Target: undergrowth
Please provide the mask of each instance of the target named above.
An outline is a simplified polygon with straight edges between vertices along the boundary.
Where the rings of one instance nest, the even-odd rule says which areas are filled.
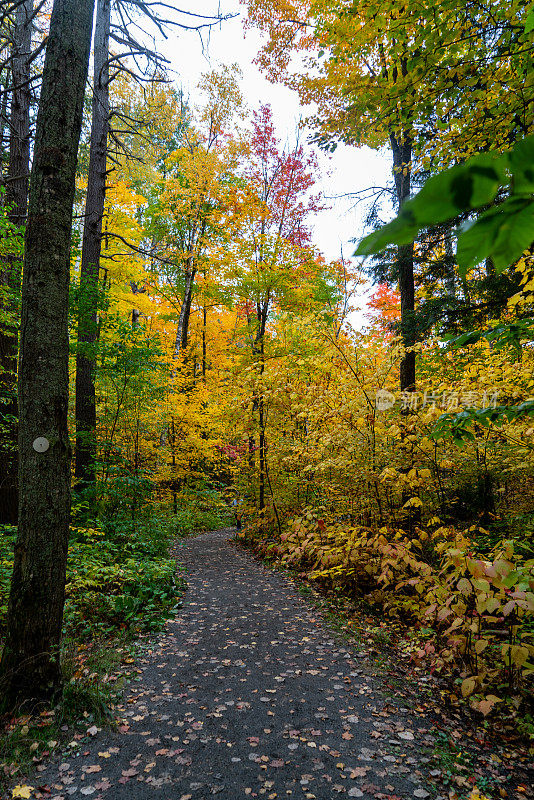
[[[132,633],[160,628],[175,606],[182,589],[182,580],[176,576],[176,563],[167,553],[174,534],[165,516],[152,516],[135,525],[124,515],[85,526],[72,525],[69,545],[64,622],[64,635],[82,641],[110,636],[117,632],[126,630]],[[0,538],[0,635],[5,631],[9,585],[12,568],[15,529],[3,527]]]
[[[177,497],[175,508],[148,508],[134,519],[127,509],[114,511],[95,520],[88,519],[86,506],[82,504],[74,508],[69,543],[62,651],[63,692],[61,700],[54,708],[34,707],[21,709],[16,714],[2,719],[3,730],[0,734],[0,794],[16,777],[32,770],[63,742],[75,750],[91,735],[86,732],[94,727],[115,725],[114,708],[130,675],[129,670],[136,652],[143,644],[142,636],[161,629],[180,601],[186,584],[177,571],[177,562],[169,553],[171,542],[195,532],[220,528],[233,524],[232,512],[215,489],[185,490]],[[0,650],[5,629],[16,527],[3,525],[0,529]]]
[[[532,550],[524,540],[516,544],[512,538],[504,539],[478,526],[463,530],[441,525],[418,526],[410,533],[389,526],[374,530],[342,521],[330,521],[323,509],[308,509],[284,523],[284,528],[259,526],[252,513],[241,537],[262,555],[334,594],[365,601],[391,625],[396,623],[407,631],[407,651],[414,666],[447,679],[451,685],[451,700],[466,701],[483,719],[491,715],[511,724],[534,743],[532,731],[532,693],[534,670],[534,562]],[[368,634],[379,644],[389,645],[391,632],[381,626]]]
[[[21,708],[17,713],[0,720],[0,790],[16,776],[32,769],[67,737],[71,747],[77,748],[91,726],[114,725],[114,707],[128,677],[128,663],[132,661],[138,635],[160,630],[180,601],[185,585],[169,552],[170,543],[184,531],[177,531],[169,512],[147,513],[135,520],[125,511],[92,522],[74,510],[69,543],[62,651],[63,693],[61,700],[54,708],[34,707]],[[16,528],[4,526],[0,530],[0,647],[5,628]]]

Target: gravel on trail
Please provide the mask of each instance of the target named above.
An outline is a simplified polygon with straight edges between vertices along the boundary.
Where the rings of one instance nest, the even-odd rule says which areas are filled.
[[[325,800],[339,796],[396,800],[407,798],[435,798],[440,795],[427,775],[430,768],[428,754],[435,742],[430,717],[405,708],[403,698],[386,697],[366,664],[365,654],[339,638],[285,575],[267,568],[232,541],[233,528],[185,539],[175,550],[185,567],[188,587],[183,606],[137,663],[141,679],[130,684],[117,714],[126,721],[118,731],[90,729],[79,750],[41,767],[32,782],[36,796],[64,800],[90,797],[94,800],[202,800],[213,797],[228,800],[250,797]]]

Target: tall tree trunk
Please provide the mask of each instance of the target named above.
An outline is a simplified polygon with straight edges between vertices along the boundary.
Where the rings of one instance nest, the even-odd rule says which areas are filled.
[[[20,289],[20,262],[18,257],[7,257],[1,266],[2,304],[7,319],[0,328],[0,393],[1,407],[0,446],[3,456],[0,460],[0,523],[16,524],[18,515],[17,400],[16,396],[18,333],[16,320],[18,316],[18,297]],[[29,83],[33,10],[33,0],[26,0],[16,10],[12,52],[12,76],[13,88],[10,113],[9,161],[6,188],[7,202],[10,207],[9,218],[13,226],[20,227],[25,223],[27,211],[30,158],[30,108],[31,96]]]
[[[10,116],[10,147],[7,192],[7,201],[11,205],[10,220],[15,226],[22,226],[26,221],[28,197],[30,150],[30,115],[31,93],[29,81],[30,75],[32,29],[34,0],[26,0],[17,8],[13,41],[12,72],[13,89]]]
[[[265,414],[265,403],[262,385],[260,388],[260,393],[256,400],[258,411],[258,465],[259,469],[258,482],[258,503],[260,527],[263,531],[265,516],[266,459]],[[252,350],[258,359],[258,372],[262,383],[265,369],[265,334],[269,305],[269,298],[265,302],[257,304],[257,315],[258,329]]]
[[[207,310],[205,304],[203,307],[203,317],[202,340],[202,377],[204,382],[206,381],[207,361]]]
[[[140,319],[141,313],[140,309],[136,308],[132,308],[131,323],[133,329],[138,328]],[[139,288],[139,285],[134,281],[130,281],[130,286],[133,294],[136,295],[146,292],[146,289]]]
[[[266,479],[265,472],[265,418],[264,399],[262,394],[258,402],[259,451],[259,488],[258,486],[259,501],[260,526],[264,526],[265,506],[265,483]]]
[[[413,348],[416,342],[414,323],[415,299],[414,268],[414,242],[407,245],[399,245],[397,252],[397,263],[399,278],[399,290],[401,305],[401,331],[402,341],[405,348]],[[412,139],[405,132],[402,140],[397,139],[393,134],[390,138],[393,151],[394,177],[399,210],[410,195],[411,181]],[[403,356],[400,366],[400,391],[415,392],[416,370],[416,359],[414,350],[408,350]],[[413,537],[416,525],[420,520],[420,508],[413,508],[406,512],[404,525]],[[413,447],[405,437],[405,429],[402,425],[401,441],[406,455],[406,473],[413,467]],[[403,491],[402,500],[403,505],[409,498],[407,491]]]
[[[76,428],[75,477],[81,486],[94,489],[96,477],[96,411],[95,372],[96,348],[98,336],[98,297],[99,273],[106,188],[106,172],[109,123],[109,59],[110,13],[111,0],[97,0],[94,51],[94,78],[89,165],[80,275],[80,300],[78,320],[78,345],[76,361],[76,400],[75,404]]]
[[[403,344],[407,348],[413,347],[415,343],[414,319],[415,301],[414,272],[414,243],[406,245],[399,245],[397,253],[397,262],[399,278],[399,288],[401,307],[401,332]],[[401,140],[392,133],[390,138],[393,154],[394,179],[399,210],[409,196],[411,187],[411,174],[412,142],[410,136],[406,133]],[[400,366],[400,390],[415,390],[415,351],[405,353]]]
[[[37,123],[33,165],[31,175],[22,290],[22,314],[19,371],[19,472],[20,486],[19,523],[8,611],[6,641],[0,665],[1,709],[12,709],[24,701],[54,699],[61,686],[59,654],[63,614],[70,511],[70,449],[67,426],[68,390],[68,306],[71,237],[76,168],[93,21],[94,0],[54,0]]]
[[[8,129],[8,94],[7,87],[10,77],[10,72],[9,67],[6,67],[3,75],[0,71],[0,84],[1,88],[0,97],[0,180],[2,180],[8,164],[8,147],[6,146],[9,136],[6,132]]]
[[[186,266],[185,282],[184,299],[182,304],[176,334],[175,349],[174,356],[177,360],[181,351],[186,349],[188,341],[188,331],[192,300],[192,295],[195,277],[197,271],[192,262],[192,258],[189,258]]]

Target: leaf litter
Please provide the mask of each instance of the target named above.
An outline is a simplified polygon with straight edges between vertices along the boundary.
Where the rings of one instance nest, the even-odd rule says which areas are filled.
[[[414,694],[414,689],[398,683],[393,697],[385,695],[383,685],[393,670],[375,664],[363,647],[355,648],[335,634],[288,578],[265,567],[233,542],[231,528],[190,538],[177,545],[177,554],[188,570],[188,590],[183,607],[138,661],[139,681],[130,685],[118,710],[120,721],[116,731],[88,728],[84,748],[68,749],[60,760],[40,765],[39,787],[18,782],[11,796],[57,800],[89,796],[94,800],[205,800],[211,796],[226,800],[248,797],[320,800],[340,796],[381,800],[454,800],[534,797],[532,766],[523,754],[504,745],[499,751],[488,740],[477,741],[472,731],[440,706]]]

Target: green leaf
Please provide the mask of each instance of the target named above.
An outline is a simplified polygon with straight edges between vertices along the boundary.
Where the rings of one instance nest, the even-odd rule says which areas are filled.
[[[484,153],[472,158],[464,164],[452,168],[430,179],[411,203],[416,220],[421,227],[447,221],[461,213],[491,203],[494,199],[501,184],[507,181],[508,156],[492,153]]]
[[[514,147],[510,155],[510,161],[513,177],[513,194],[530,194],[534,193],[534,136],[530,136],[519,141]]]
[[[484,215],[464,229],[458,238],[457,253],[457,260],[461,277],[465,278],[467,271],[489,256],[499,231],[500,222],[493,211]]]
[[[534,28],[534,9],[532,10],[531,10],[526,19],[525,24],[525,31],[526,33],[530,33]]]
[[[462,334],[456,337],[452,335],[444,336],[443,339],[448,343],[448,347],[455,349],[456,348],[464,347],[468,345],[477,343],[484,335],[482,331],[471,331]]]
[[[491,255],[497,274],[516,262],[525,250],[531,246],[534,241],[534,201],[530,200],[522,202],[510,198],[500,206],[500,212],[504,217]]]
[[[421,228],[447,221],[466,211],[492,203],[501,185],[507,181],[507,169],[509,165],[509,156],[493,153],[485,153],[474,157],[464,164],[452,168],[431,178],[414,198],[404,204],[397,218],[378,231],[364,238],[355,251],[355,255],[368,255],[379,252],[390,244],[407,244],[413,241]]]
[[[458,237],[457,259],[461,276],[465,276],[468,270],[489,256],[492,258],[497,274],[514,264],[525,250],[534,242],[534,200],[511,197],[495,208],[491,209],[483,214]]]
[[[410,244],[415,238],[418,232],[419,228],[416,224],[412,213],[407,203],[401,211],[398,217],[389,223],[373,233],[365,237],[359,244],[353,255],[365,256],[382,251],[390,244]]]
[[[494,349],[502,349],[506,347],[511,347],[521,350],[521,340],[534,340],[534,318],[526,318],[518,321],[501,323],[485,331],[481,330],[468,331],[458,336],[451,334],[443,336],[443,341],[447,343],[447,349],[454,349],[478,343],[483,337],[491,342]]]
[[[508,421],[534,416],[534,400],[530,400],[516,406],[499,406],[482,409],[470,409],[454,414],[447,413],[440,416],[435,422],[432,435],[437,438],[452,435],[455,446],[464,441],[475,441],[475,437],[471,430],[474,425],[481,425],[488,428],[490,423],[496,426],[502,426]]]

